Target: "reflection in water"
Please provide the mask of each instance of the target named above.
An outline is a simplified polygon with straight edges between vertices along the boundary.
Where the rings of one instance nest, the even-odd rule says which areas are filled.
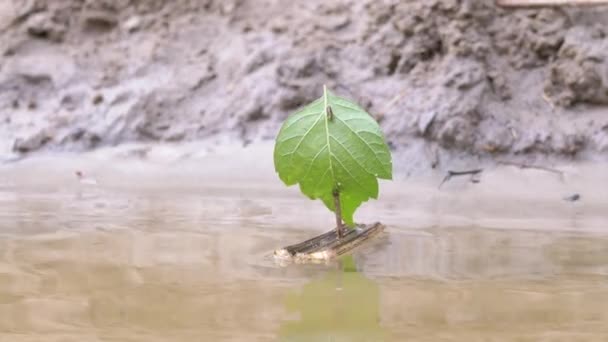
[[[340,259],[338,269],[308,283],[297,293],[290,294],[286,304],[288,311],[298,313],[300,317],[295,321],[288,321],[284,323],[280,330],[281,341],[380,341],[385,340],[385,336],[380,326],[379,289],[377,284],[359,272],[352,256],[348,255]]]

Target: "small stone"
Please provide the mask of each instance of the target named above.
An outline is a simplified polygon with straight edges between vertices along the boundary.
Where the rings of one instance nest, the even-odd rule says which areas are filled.
[[[104,98],[102,94],[97,94],[93,97],[92,102],[94,105],[98,105],[102,103],[104,100]]]
[[[128,32],[132,33],[138,31],[141,27],[142,21],[141,17],[137,16],[132,16],[123,24],[123,28]]]

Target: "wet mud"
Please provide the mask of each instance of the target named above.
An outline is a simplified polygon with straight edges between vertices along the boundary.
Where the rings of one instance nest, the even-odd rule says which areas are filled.
[[[245,142],[273,139],[282,120],[301,105],[319,96],[323,84],[363,105],[379,121],[394,149],[410,150],[427,164],[448,163],[452,156],[497,158],[552,156],[559,159],[605,159],[608,148],[608,86],[607,31],[600,23],[608,21],[608,8],[502,9],[487,1],[318,1],[298,2],[233,0],[225,1],[88,1],[66,0],[49,2],[10,0],[0,4],[0,151],[3,156],[23,155],[38,151],[79,151],[134,142],[181,142],[220,137]]]

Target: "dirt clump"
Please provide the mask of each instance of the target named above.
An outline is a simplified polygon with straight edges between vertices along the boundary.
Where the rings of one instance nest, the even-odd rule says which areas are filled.
[[[564,42],[559,51],[557,58],[550,66],[550,74],[545,84],[545,90],[552,100],[560,106],[571,106],[577,103],[588,103],[602,105],[608,104],[608,55],[608,41],[607,32],[602,27],[596,26],[594,27],[575,27],[568,31]]]

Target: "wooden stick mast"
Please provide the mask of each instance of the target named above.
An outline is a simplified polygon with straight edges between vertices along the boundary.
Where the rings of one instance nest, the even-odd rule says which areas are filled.
[[[334,210],[336,221],[336,230],[338,238],[342,238],[343,234],[343,225],[341,211],[341,206],[339,190],[334,190],[333,193],[335,210]]]

